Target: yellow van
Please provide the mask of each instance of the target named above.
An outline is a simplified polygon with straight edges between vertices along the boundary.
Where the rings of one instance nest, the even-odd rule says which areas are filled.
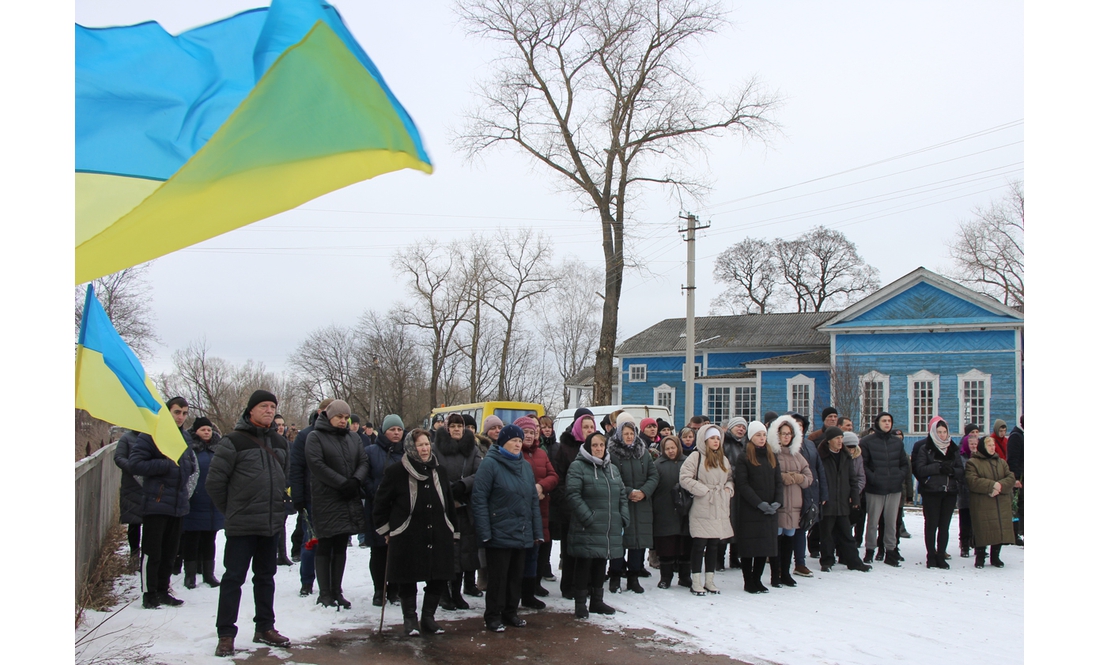
[[[483,431],[485,419],[492,415],[498,416],[505,425],[511,424],[517,419],[526,415],[533,415],[536,419],[546,413],[542,404],[508,401],[489,401],[487,402],[443,406],[432,410],[429,423],[434,419],[436,415],[441,415],[445,418],[451,414],[469,415],[477,422],[477,432]]]

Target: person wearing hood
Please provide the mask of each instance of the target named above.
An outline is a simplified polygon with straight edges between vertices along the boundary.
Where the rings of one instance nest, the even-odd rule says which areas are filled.
[[[149,433],[140,433],[130,450],[128,462],[132,475],[142,478],[142,503],[143,529],[140,547],[142,559],[140,571],[143,608],[156,609],[163,605],[178,606],[184,603],[170,594],[169,585],[173,563],[179,550],[182,522],[182,518],[190,509],[189,500],[198,482],[199,472],[189,433],[181,429],[189,410],[186,400],[180,396],[168,400],[167,406],[188,447],[177,461],[171,460],[160,451]]]
[[[476,436],[479,452],[483,458],[486,455],[489,448],[498,442],[499,433],[504,426],[503,420],[493,414],[484,419],[482,433]]]
[[[444,610],[467,609],[471,608],[462,593],[463,574],[467,572],[473,573],[479,567],[477,542],[469,509],[470,494],[473,487],[474,477],[482,461],[474,433],[466,429],[461,414],[449,414],[444,426],[436,431],[433,447],[434,457],[440,467],[445,470],[450,483],[450,493],[453,498],[457,532],[461,532],[461,538],[456,544],[454,577],[442,594],[441,606]]]
[[[838,560],[851,570],[870,571],[871,567],[860,560],[849,517],[852,510],[859,507],[861,486],[850,450],[858,450],[858,438],[853,432],[845,432],[838,427],[825,427],[818,449],[828,481],[829,492],[822,507],[821,532],[822,551],[820,565],[822,572],[829,572]]]
[[[993,438],[996,445],[997,455],[1002,459],[1007,461],[1008,442],[1008,430],[1006,422],[1001,419],[996,419],[993,424],[990,436]]]
[[[992,437],[986,437],[966,463],[964,474],[971,493],[971,511],[975,546],[975,568],[984,568],[986,547],[990,545],[990,564],[1000,569],[1004,565],[999,556],[1003,544],[1012,544],[1015,540],[1012,517],[1012,491],[1017,480],[1005,461],[997,455],[996,442]]]
[[[865,532],[865,550],[864,563],[871,563],[877,541],[880,519],[883,520],[884,535],[885,563],[894,567],[900,566],[900,554],[898,550],[897,515],[900,506],[908,464],[903,443],[900,437],[894,435],[892,415],[884,411],[875,418],[871,433],[860,440],[867,479],[865,498],[867,505],[867,524]]]
[[[814,477],[809,464],[802,454],[802,427],[793,417],[784,415],[777,418],[769,428],[767,436],[769,449],[776,455],[779,465],[783,487],[782,507],[778,510],[778,522],[777,537],[779,554],[771,559],[771,586],[776,589],[784,586],[795,587],[796,583],[790,573],[791,562],[795,552],[796,533],[800,532],[801,540],[805,539],[805,531],[800,525],[803,502],[803,491],[813,483]]]
[[[374,591],[372,601],[372,606],[381,607],[387,601],[395,604],[399,599],[399,593],[396,587],[390,587],[387,593],[385,586],[385,577],[388,546],[383,536],[379,535],[375,524],[373,507],[375,495],[387,469],[395,465],[400,465],[405,451],[405,429],[401,417],[396,414],[389,414],[383,420],[381,432],[374,444],[365,449],[369,470],[367,482],[364,488],[364,517],[367,522],[365,531],[368,535],[368,544],[371,550],[369,566]]]
[[[346,564],[348,542],[351,535],[365,532],[364,508],[361,499],[361,492],[369,477],[369,464],[359,436],[349,430],[350,406],[343,400],[337,399],[332,402],[318,418],[306,441],[305,454],[311,478],[312,511],[310,517],[314,536],[318,541],[315,551],[315,572],[319,590],[318,603],[325,607],[351,608],[351,604],[342,594],[342,581]]]
[[[608,560],[624,556],[622,533],[629,526],[630,514],[627,493],[617,468],[612,462],[606,448],[606,436],[593,430],[586,437],[577,457],[569,467],[566,478],[566,501],[571,513],[568,544],[569,552],[576,566],[572,576],[575,616],[580,619],[588,618],[589,612],[611,616],[616,611],[604,602],[604,588],[605,572]]]
[[[596,431],[596,423],[590,410],[582,407],[575,410],[573,424],[562,433],[550,454],[550,460],[559,478],[558,486],[551,492],[549,517],[551,537],[559,540],[560,586],[561,595],[567,599],[573,599],[573,577],[576,563],[570,553],[569,538],[572,511],[567,501],[565,480],[571,465],[575,460],[586,438]]]
[[[734,493],[733,470],[722,450],[722,430],[714,425],[705,425],[700,431],[701,446],[685,460],[680,470],[679,482],[681,487],[691,493],[693,500],[689,512],[689,532],[692,539],[691,562],[691,590],[694,595],[717,594],[719,590],[714,582],[714,577],[721,540],[732,537],[733,532],[729,515],[730,500]]]
[[[512,423],[523,431],[522,457],[531,466],[535,480],[535,489],[539,499],[539,509],[542,526],[542,542],[526,551],[523,578],[521,585],[521,604],[525,607],[533,609],[544,609],[546,605],[536,596],[545,596],[550,593],[541,586],[538,568],[543,555],[548,562],[552,542],[549,529],[549,513],[550,493],[559,485],[559,477],[552,465],[547,454],[538,443],[539,422],[530,416],[522,416]]]
[[[611,561],[609,588],[611,594],[620,591],[620,580],[624,572],[627,579],[627,589],[636,593],[644,593],[639,581],[644,568],[645,548],[653,548],[653,517],[652,496],[657,487],[659,476],[646,442],[637,430],[631,415],[625,412],[618,417],[616,432],[609,438],[608,449],[612,463],[617,467],[628,497],[630,513],[629,525],[624,529],[623,542],[627,558],[616,558]],[[646,418],[642,423],[649,422],[651,427],[656,427],[655,420]]]
[[[527,622],[518,615],[525,551],[543,540],[543,530],[534,474],[530,465],[523,460],[522,451],[524,433],[518,426],[509,425],[499,430],[497,441],[489,449],[475,476],[471,499],[471,511],[479,545],[484,549],[484,568],[487,576],[484,617],[487,629],[494,632],[503,632],[506,626],[523,627]]]
[[[730,419],[726,424],[725,432],[723,440],[723,451],[730,464],[731,470],[735,466],[737,459],[744,453],[745,447],[748,442],[747,432],[748,422],[743,418],[738,416]],[[740,568],[740,563],[737,551],[737,541],[736,506],[732,503],[736,500],[731,498],[731,508],[730,512],[731,524],[734,534],[728,541],[724,541],[720,548],[717,566],[719,572],[725,569],[725,552],[728,545],[729,551],[729,568]]]
[[[814,480],[809,487],[803,489],[802,514],[809,523],[808,528],[796,530],[794,545],[795,575],[812,578],[812,573],[806,565],[807,548],[809,549],[811,558],[820,558],[820,538],[818,526],[822,498],[828,494],[828,489],[823,466],[815,444],[801,446],[800,452],[807,461]],[[796,413],[791,415],[800,425],[804,433],[810,426],[809,418]],[[836,421],[831,415],[829,421]]]
[[[738,545],[745,591],[751,593],[768,593],[768,588],[760,582],[766,559],[778,555],[778,512],[782,505],[784,485],[778,460],[768,443],[768,431],[762,422],[752,421],[747,430],[750,444],[738,460],[734,469],[735,490],[738,514],[737,522],[739,526]]]
[[[687,516],[680,516],[673,503],[673,493],[679,485],[680,471],[686,458],[680,441],[673,434],[662,438],[661,445],[662,453],[655,463],[658,473],[658,484],[653,494],[653,514],[654,550],[659,560],[660,578],[658,588],[669,589],[674,575],[678,575],[678,585],[690,588],[692,540]]]
[[[215,588],[221,584],[214,574],[215,556],[215,540],[217,532],[224,528],[224,516],[215,508],[205,487],[210,465],[215,453],[220,436],[213,428],[213,424],[208,418],[198,417],[190,429],[192,437],[192,449],[195,453],[199,472],[198,481],[189,503],[190,510],[183,518],[181,544],[184,561],[184,586],[189,589],[196,589],[196,575],[201,571],[203,582]]]
[[[207,476],[206,488],[215,507],[225,516],[224,574],[221,581],[216,619],[218,642],[214,655],[225,657],[233,655],[242,587],[246,580],[251,565],[255,616],[254,642],[280,647],[289,646],[290,640],[275,630],[274,604],[278,546],[277,541],[285,520],[283,501],[287,484],[285,472],[289,453],[286,441],[272,426],[277,403],[276,396],[267,390],[257,390],[250,397],[243,413],[232,431],[225,434],[219,442]]]
[[[301,585],[299,597],[307,597],[312,594],[315,577],[315,549],[303,547],[302,543],[311,542],[314,538],[311,523],[312,508],[311,501],[311,480],[305,454],[305,444],[308,436],[314,429],[317,418],[334,400],[328,397],[319,403],[318,407],[310,416],[308,426],[299,431],[290,447],[290,458],[288,472],[290,496],[298,516],[293,542],[297,536],[297,544],[292,543],[292,550],[298,546],[300,566],[299,574]]]
[[[405,634],[409,636],[440,634],[444,631],[435,620],[435,612],[448,586],[454,580],[456,544],[461,535],[457,528],[455,501],[451,491],[454,484],[436,456],[429,431],[414,428],[403,440],[401,462],[387,466],[375,491],[372,506],[372,522],[388,547],[390,556],[386,579],[389,586],[396,589],[401,603]],[[419,622],[416,613],[417,582],[427,582]]]
[[[941,417],[935,416],[928,423],[929,436],[915,445],[912,464],[914,473],[918,481],[918,490],[922,498],[927,567],[948,569],[946,554],[951,519],[957,504],[960,486],[964,479],[964,461],[958,446],[951,439],[948,423]]]

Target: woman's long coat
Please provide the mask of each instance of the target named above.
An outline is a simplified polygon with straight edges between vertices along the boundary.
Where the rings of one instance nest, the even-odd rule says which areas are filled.
[[[796,473],[802,475],[802,481],[783,486],[783,504],[778,513],[780,529],[798,529],[800,524],[803,501],[804,496],[802,490],[813,484],[814,479],[808,461],[792,443],[789,447],[777,446],[778,450],[773,450],[779,462],[782,483],[782,473]]]
[[[626,549],[640,549],[653,547],[653,519],[652,496],[658,484],[658,474],[646,444],[640,435],[629,448],[618,438],[622,431],[617,431],[609,440],[608,448],[612,462],[619,469],[627,495],[630,514],[629,526],[624,529],[623,544]],[[632,490],[640,490],[646,497],[640,501],[630,501],[629,496]]]
[[[566,480],[566,501],[571,511],[568,535],[568,555],[579,558],[612,559],[624,556],[622,534],[630,519],[627,495],[618,470],[610,461],[606,452],[603,466],[598,464],[587,451],[581,448],[576,458],[569,468]]]
[[[990,457],[980,451],[974,452],[966,464],[965,473],[966,482],[970,490],[970,514],[975,546],[982,546],[1015,542],[1015,537],[1012,520],[1012,500],[1013,488],[1016,481],[1014,474],[1010,471],[1006,462],[997,455]],[[1001,492],[995,497],[989,497],[997,481],[1001,484]]]
[[[694,498],[689,513],[689,532],[692,538],[715,539],[725,539],[734,536],[729,515],[731,497],[734,493],[733,470],[723,454],[719,461],[726,463],[726,468],[717,467],[708,469],[703,461],[703,451],[697,450],[687,457],[680,470],[680,485],[692,494]]]
[[[455,575],[455,558],[456,540],[462,535],[455,531],[455,508],[446,469],[440,466],[434,456],[426,463],[405,455],[399,464],[393,464],[386,469],[374,496],[372,518],[380,535],[389,535],[388,567],[387,582],[395,584],[435,580],[453,580]],[[409,469],[424,479],[416,479]]]
[[[755,466],[751,464],[747,453],[739,458],[735,466],[734,473],[737,502],[739,531],[737,540],[739,557],[745,558],[778,556],[778,514],[767,515],[757,506],[762,503],[782,502],[784,492],[779,463],[771,468],[763,448],[758,448],[756,457],[759,465]]]
[[[366,527],[360,490],[349,498],[342,497],[339,489],[350,477],[358,480],[360,489],[367,485],[369,472],[369,466],[360,438],[348,429],[336,429],[322,413],[315,423],[314,430],[308,435],[305,445],[305,455],[310,474],[312,505],[311,523],[315,537],[324,538],[345,534],[363,533]]]
[[[690,536],[688,518],[680,516],[675,509],[673,501],[673,490],[679,486],[680,472],[686,458],[681,452],[675,460],[669,458],[663,454],[654,462],[658,473],[658,485],[653,494],[653,534],[655,538],[671,536]]]
[[[475,571],[479,568],[477,540],[469,507],[470,497],[476,473],[482,460],[473,432],[464,429],[462,437],[456,441],[450,437],[447,428],[440,428],[433,446],[433,451],[440,466],[445,469],[450,480],[450,489],[455,503],[456,529],[462,534],[457,546],[455,561],[456,567],[455,572]]]
[[[216,508],[205,487],[211,461],[214,457],[220,436],[217,432],[213,432],[210,442],[203,442],[196,434],[192,433],[192,450],[195,452],[199,471],[198,481],[194,491],[190,497],[188,514],[182,518],[182,531],[217,531],[224,528],[224,516]]]

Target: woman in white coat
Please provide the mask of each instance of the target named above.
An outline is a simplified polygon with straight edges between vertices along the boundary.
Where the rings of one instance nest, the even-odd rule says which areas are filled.
[[[702,442],[683,464],[680,473],[680,485],[694,496],[689,515],[689,531],[692,538],[691,569],[692,593],[700,596],[709,593],[718,594],[719,590],[714,583],[714,575],[721,541],[734,536],[730,520],[730,500],[734,493],[733,470],[723,452],[721,430],[711,424],[703,429],[699,438]],[[704,557],[706,570],[704,583],[703,569]]]

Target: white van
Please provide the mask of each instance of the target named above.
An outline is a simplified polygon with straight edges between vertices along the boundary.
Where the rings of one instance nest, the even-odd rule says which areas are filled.
[[[586,407],[593,413],[598,432],[603,430],[598,426],[604,416],[619,410],[624,410],[632,415],[639,424],[645,418],[662,419],[672,424],[675,430],[675,424],[669,411],[666,407],[661,406],[638,404],[629,404],[627,405],[611,405]],[[571,426],[576,408],[572,408],[561,411],[555,418],[554,423],[555,438],[560,439],[561,433]]]

